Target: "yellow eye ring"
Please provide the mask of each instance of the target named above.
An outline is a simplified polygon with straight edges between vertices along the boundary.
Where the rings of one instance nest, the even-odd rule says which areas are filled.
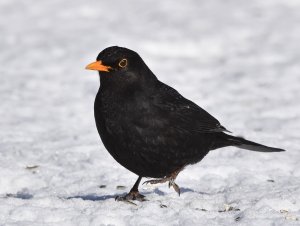
[[[127,65],[127,58],[126,60],[125,58],[121,60],[118,65],[122,68],[126,67]]]

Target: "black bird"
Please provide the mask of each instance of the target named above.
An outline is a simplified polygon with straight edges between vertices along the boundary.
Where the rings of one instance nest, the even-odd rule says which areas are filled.
[[[156,178],[145,182],[152,184],[168,182],[180,195],[180,189],[174,182],[177,176],[187,165],[194,164],[202,160],[210,150],[228,146],[232,146],[253,151],[264,152],[280,152],[285,150],[262,145],[239,137],[228,135],[226,129],[212,116],[193,102],[185,98],[173,88],[161,82],[157,78],[137,53],[129,49],[116,46],[105,48],[98,56],[97,61],[88,65],[86,69],[99,71],[100,79],[100,87],[95,100],[94,110],[96,125],[102,141],[106,148],[116,161],[132,172],[138,175],[138,179],[128,194],[123,197],[119,197],[115,199],[124,201],[135,200],[145,201],[144,196],[139,193],[138,187],[142,177]]]

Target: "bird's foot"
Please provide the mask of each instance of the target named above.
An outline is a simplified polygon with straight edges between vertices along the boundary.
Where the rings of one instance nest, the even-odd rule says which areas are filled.
[[[179,196],[180,196],[180,189],[178,185],[176,184],[174,179],[172,179],[168,182],[170,183],[168,185],[170,189],[171,185],[175,191],[176,191]]]
[[[118,201],[124,201],[129,203],[132,204],[137,205],[134,203],[130,201],[136,200],[139,201],[147,201],[147,199],[145,199],[145,196],[140,194],[139,191],[130,191],[129,193],[124,196],[116,196],[115,200]]]
[[[142,184],[157,184],[162,183],[169,182],[168,184],[169,188],[172,187],[173,187],[173,188],[178,194],[180,197],[180,190],[179,186],[175,183],[175,178],[172,176],[168,177],[166,177],[159,179],[155,179],[146,181]]]

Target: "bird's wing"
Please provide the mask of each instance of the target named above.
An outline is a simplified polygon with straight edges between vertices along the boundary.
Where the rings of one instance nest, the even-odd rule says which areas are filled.
[[[177,129],[192,132],[206,133],[221,132],[229,132],[225,127],[221,125],[219,121],[203,109],[191,101],[185,98],[174,89],[170,87],[163,83],[160,83],[159,87],[159,91],[154,96],[154,104],[160,111],[165,113],[166,118],[169,122],[168,124],[173,127]]]

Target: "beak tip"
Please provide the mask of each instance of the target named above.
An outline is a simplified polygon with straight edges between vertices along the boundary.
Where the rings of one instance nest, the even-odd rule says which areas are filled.
[[[103,65],[101,61],[97,61],[95,62],[94,62],[86,66],[85,69],[90,70],[95,70],[109,72],[109,69],[112,67]]]

